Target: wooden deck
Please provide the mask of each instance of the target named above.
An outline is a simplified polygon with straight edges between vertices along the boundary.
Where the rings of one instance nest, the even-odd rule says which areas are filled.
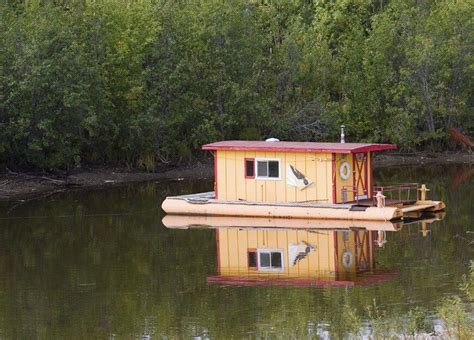
[[[399,208],[402,212],[404,217],[418,218],[422,216],[423,212],[430,212],[443,210],[445,207],[444,203],[439,201],[423,201],[407,200],[385,199],[385,207],[395,207]],[[349,202],[347,204],[354,204],[359,207],[375,207],[376,205],[373,199],[365,199],[357,201]]]

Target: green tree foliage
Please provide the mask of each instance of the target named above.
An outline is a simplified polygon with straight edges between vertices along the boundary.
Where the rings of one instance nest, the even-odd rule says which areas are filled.
[[[348,141],[395,142],[405,149],[429,148],[440,150],[449,147],[446,127],[453,125],[469,136],[474,133],[473,94],[473,5],[471,0],[415,1],[328,0],[308,1],[206,1],[202,2],[82,0],[39,1],[4,1],[0,5],[0,164],[15,168],[68,169],[84,164],[123,165],[151,170],[161,162],[190,162],[196,157],[201,144],[222,139],[259,139],[272,136],[290,140],[336,140],[338,125],[348,125]]]

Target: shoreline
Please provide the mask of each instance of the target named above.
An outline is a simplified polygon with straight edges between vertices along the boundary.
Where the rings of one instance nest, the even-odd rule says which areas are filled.
[[[0,201],[30,200],[37,199],[59,192],[70,190],[111,187],[151,181],[167,181],[187,179],[208,179],[213,177],[213,162],[203,163],[199,162],[191,166],[179,167],[155,173],[135,171],[129,171],[119,168],[77,169],[68,175],[18,173],[12,172],[0,174]],[[419,166],[427,164],[474,164],[474,154],[464,153],[449,153],[392,153],[375,156],[375,168],[382,168],[392,166]]]

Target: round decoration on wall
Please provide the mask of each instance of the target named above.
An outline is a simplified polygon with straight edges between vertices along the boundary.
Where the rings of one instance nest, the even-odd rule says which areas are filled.
[[[347,270],[351,268],[353,261],[353,255],[351,251],[349,250],[347,250],[343,253],[342,258],[342,263],[345,269],[347,269]]]
[[[340,170],[340,177],[344,180],[345,180],[349,179],[351,170],[350,167],[349,163],[346,161],[342,163],[339,170]]]

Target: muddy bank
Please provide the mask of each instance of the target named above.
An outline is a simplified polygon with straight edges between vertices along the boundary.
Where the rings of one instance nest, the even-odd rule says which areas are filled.
[[[462,153],[447,152],[443,153],[394,153],[376,154],[374,164],[375,168],[379,168],[391,166],[417,165],[432,164],[474,164],[474,153]]]
[[[198,163],[189,167],[183,167],[172,169],[158,173],[151,173],[132,171],[127,171],[123,169],[79,169],[67,175],[18,173],[10,172],[0,175],[0,201],[40,198],[58,192],[73,189],[82,188],[105,187],[137,182],[174,180],[183,179],[212,178],[213,174],[213,162]],[[462,163],[474,165],[474,154],[462,153],[438,153],[434,154],[420,153],[405,154],[395,153],[387,153],[375,156],[375,164],[376,168],[391,166]]]
[[[4,174],[0,174],[0,201],[12,200],[31,199],[43,197],[54,193],[72,189],[102,187],[106,187],[120,185],[137,182],[156,181],[161,181],[185,179],[212,178],[213,174],[213,165],[210,163],[199,163],[192,166],[172,169],[158,173],[151,173],[135,171],[128,171],[125,169],[98,169],[76,170],[69,174],[60,175],[56,174],[38,174],[9,172]]]

